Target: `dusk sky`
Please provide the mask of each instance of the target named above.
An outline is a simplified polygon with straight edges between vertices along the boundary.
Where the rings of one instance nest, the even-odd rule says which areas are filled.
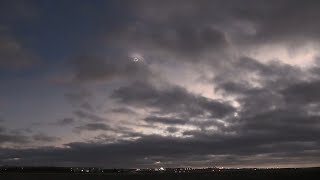
[[[303,0],[96,0],[0,0],[0,165],[53,166],[90,166],[110,168],[199,167],[217,166],[230,167],[299,167],[320,166],[320,1]]]

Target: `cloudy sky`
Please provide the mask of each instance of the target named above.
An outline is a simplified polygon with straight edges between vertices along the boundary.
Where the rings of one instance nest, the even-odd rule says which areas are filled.
[[[320,2],[308,0],[169,0],[89,0],[68,1],[26,0],[1,0],[0,5],[0,165],[63,166],[97,166],[109,168],[178,167],[202,167],[213,166],[236,167],[300,167],[320,165],[320,23]]]

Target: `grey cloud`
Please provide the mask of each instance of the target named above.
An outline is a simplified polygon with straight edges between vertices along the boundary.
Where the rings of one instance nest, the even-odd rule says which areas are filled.
[[[314,1],[290,1],[287,0],[283,1],[273,1],[265,3],[266,4],[265,11],[258,12],[257,8],[257,17],[255,22],[260,26],[259,30],[260,30],[257,34],[257,39],[264,41],[276,40],[281,41],[292,41],[295,43],[299,43],[298,41],[302,39],[313,40],[313,38],[319,38],[317,31],[320,27],[315,23],[312,22],[312,18],[313,19],[320,16],[320,14],[317,10],[320,4]]]
[[[224,33],[212,27],[208,26],[195,25],[186,23],[184,24],[175,23],[171,24],[159,24],[157,25],[153,24],[149,26],[142,24],[137,24],[133,25],[135,29],[125,33],[125,39],[126,43],[134,45],[139,48],[146,49],[154,49],[158,51],[170,52],[184,57],[189,56],[195,57],[201,55],[201,53],[208,51],[223,51],[228,44]]]
[[[114,108],[110,111],[114,113],[125,114],[129,114],[136,115],[137,113],[131,109],[129,108],[123,107],[119,107],[121,108]]]
[[[216,92],[221,93],[225,96],[233,96],[241,105],[237,109],[238,117],[229,116],[237,110],[225,102],[205,98],[191,93],[182,87],[168,85],[162,88],[147,82],[135,82],[127,86],[119,87],[111,97],[126,105],[143,108],[156,108],[155,114],[145,119],[148,123],[159,123],[171,125],[184,124],[184,117],[197,118],[197,120],[204,118],[225,118],[228,126],[218,125],[215,121],[207,122],[207,126],[217,126],[217,130],[207,130],[199,125],[202,130],[185,131],[183,135],[191,135],[189,139],[141,136],[138,141],[113,144],[122,150],[126,149],[135,154],[124,156],[136,163],[138,159],[155,156],[170,159],[176,162],[189,159],[192,155],[203,154],[200,159],[204,161],[211,159],[207,156],[225,156],[231,159],[222,158],[221,162],[233,164],[259,161],[256,155],[266,154],[264,161],[276,162],[272,157],[276,156],[282,159],[300,159],[300,162],[310,162],[314,154],[307,152],[312,150],[318,155],[319,141],[319,130],[318,115],[312,115],[307,112],[310,104],[319,104],[317,96],[318,80],[307,80],[310,71],[276,61],[263,63],[259,60],[246,57],[231,60],[224,56],[222,59],[210,58],[214,65],[213,69],[215,76],[213,82],[216,87]],[[140,22],[119,33],[124,36],[114,36],[120,39],[124,46],[134,45],[139,48],[154,51],[163,51],[171,56],[180,55],[175,60],[190,60],[196,64],[196,55],[202,56],[207,50],[216,53],[226,50],[231,45],[239,49],[247,47],[252,48],[261,45],[269,45],[275,43],[280,43],[298,46],[307,41],[313,41],[319,38],[316,32],[319,27],[310,17],[315,17],[319,15],[317,3],[310,5],[310,1],[251,1],[245,2],[225,1],[186,1],[183,5],[177,1],[153,2],[137,4],[133,8]],[[174,114],[173,118],[163,118],[163,115]],[[176,131],[172,126],[167,132]],[[145,13],[150,15],[142,17]],[[139,149],[144,146],[144,151]]]
[[[286,159],[294,162],[294,160],[301,161],[304,157],[306,165],[312,161],[308,158],[320,153],[314,151],[310,154],[307,150],[314,150],[318,147],[317,143],[311,146],[307,144],[299,143],[292,144],[288,143],[283,144],[277,149],[269,148],[261,146],[256,146],[249,141],[245,141],[246,139],[239,139],[230,140],[226,139],[222,140],[217,139],[204,141],[197,139],[182,139],[169,137],[151,136],[146,136],[141,139],[134,141],[125,141],[109,144],[76,143],[68,144],[69,148],[53,148],[47,149],[45,148],[9,151],[3,150],[1,155],[1,159],[6,159],[15,157],[19,154],[21,159],[18,163],[22,164],[37,159],[37,163],[44,165],[54,158],[56,165],[67,165],[72,166],[73,164],[86,165],[97,165],[107,167],[152,167],[154,163],[146,160],[150,159],[156,159],[165,164],[169,160],[173,164],[166,164],[170,166],[184,165],[187,161],[190,166],[199,166],[199,163],[216,163],[226,165],[240,164],[242,165],[256,163],[261,163],[270,157],[277,155],[278,159]],[[243,164],[242,157],[250,158]],[[268,158],[259,159],[259,155],[263,155]],[[293,154],[300,153],[298,158]],[[311,162],[317,162],[316,158]],[[242,140],[241,144],[237,141]],[[272,163],[267,161],[265,164]],[[228,160],[228,157],[234,157]],[[270,149],[272,153],[270,155]]]
[[[179,131],[179,128],[173,127],[168,127],[166,130],[171,133],[174,133]]]
[[[172,55],[178,54],[184,57],[174,59],[190,60],[194,63],[207,51],[217,54],[223,52],[231,46],[239,49],[240,51],[246,48],[256,49],[258,45],[286,44],[288,49],[291,50],[310,41],[315,42],[319,39],[319,25],[312,20],[320,16],[318,11],[319,3],[312,1],[287,0],[255,1],[250,0],[244,3],[232,0],[222,1],[223,0],[207,1],[201,1],[189,0],[187,1],[150,1],[128,2],[131,6],[127,12],[135,19],[134,23],[128,23],[124,25],[126,27],[112,33],[108,33],[108,40],[123,47],[134,47],[154,52],[163,51]],[[218,61],[211,57],[210,61],[217,63],[221,63],[221,57]],[[196,55],[191,58],[190,55]]]
[[[20,144],[24,144],[30,142],[30,139],[26,136],[23,135],[9,134],[0,133],[0,146],[3,143],[9,143]]]
[[[283,86],[287,86],[291,83],[303,80],[303,78],[306,78],[307,73],[300,68],[296,66],[285,64],[278,61],[274,61],[263,63],[259,60],[247,57],[241,57],[232,61],[227,62],[228,64],[228,68],[218,71],[216,76],[214,79],[215,83],[228,82],[239,84],[243,83],[244,86],[252,85],[252,82],[263,86],[270,85],[275,86],[272,88],[283,88]],[[253,79],[254,76],[257,76],[257,79]]]
[[[70,125],[76,122],[75,121],[73,118],[64,118],[63,119],[57,120],[58,121],[53,124],[57,125],[64,126],[66,125]]]
[[[288,95],[283,90],[297,83],[302,83],[310,76],[310,72],[294,66],[284,64],[280,62],[276,62],[262,63],[257,60],[249,58],[241,58],[233,62],[229,68],[230,71],[218,73],[214,80],[216,93],[221,93],[226,96],[230,95],[235,96],[238,101],[242,106],[243,110],[243,115],[249,115],[261,112],[268,111],[272,108],[281,108],[288,105],[285,101]]]
[[[260,45],[284,44],[290,49],[309,41],[313,42],[318,40],[320,27],[314,20],[320,18],[319,3],[314,1],[282,0],[269,0],[240,2],[228,0],[206,1],[148,1],[130,2],[125,15],[130,16],[133,20],[122,24],[118,31],[107,32],[106,53],[84,52],[85,56],[77,56],[73,61],[73,80],[77,82],[87,82],[121,80],[129,80],[130,84],[122,83],[120,87],[113,92],[110,98],[125,108],[114,108],[110,112],[119,113],[134,114],[133,108],[152,109],[143,122],[163,124],[170,126],[165,130],[170,133],[180,132],[187,137],[183,138],[168,136],[138,134],[131,129],[113,128],[103,122],[107,120],[94,113],[94,108],[88,99],[93,95],[89,92],[83,92],[66,94],[66,98],[82,109],[73,113],[77,118],[89,121],[75,127],[75,131],[112,131],[125,134],[120,138],[139,138],[131,141],[120,140],[104,135],[97,137],[98,143],[67,143],[68,148],[45,148],[18,150],[1,149],[0,160],[21,156],[21,160],[16,163],[27,164],[36,160],[39,164],[45,165],[52,160],[59,165],[100,165],[113,168],[118,167],[152,166],[155,161],[160,161],[170,166],[184,165],[186,163],[197,166],[217,164],[234,165],[280,163],[319,163],[320,134],[319,113],[319,64],[309,68],[301,68],[276,61],[262,63],[261,60],[245,57],[228,59],[234,54],[228,52],[229,48],[241,50],[247,48],[255,50]],[[207,98],[191,92],[181,86],[151,81],[155,72],[151,71],[149,62],[153,63],[154,59],[171,59],[179,63],[186,60],[197,66],[199,61],[208,52],[214,55],[205,58],[210,64],[214,78],[210,81],[215,87],[215,92],[227,98],[231,97],[239,103],[239,107],[232,107],[228,101]],[[0,36],[5,52],[0,52],[0,57],[15,59],[26,53],[23,47],[13,48],[20,43],[11,36]],[[25,143],[29,141],[27,136],[6,134],[5,128],[0,129],[0,143]],[[151,56],[145,62],[134,63],[127,57],[127,53],[136,49]],[[173,126],[186,124],[195,126],[200,129],[184,131]],[[19,66],[21,62],[1,61],[0,66]],[[51,139],[42,135],[32,138],[44,141]],[[65,119],[58,122],[62,124],[72,123],[73,119]],[[111,139],[116,143],[103,144]],[[202,65],[207,65],[208,62],[201,61]],[[239,115],[233,117],[235,111]]]
[[[159,108],[160,113],[179,113],[177,114],[196,116],[203,115],[208,112],[212,117],[216,117],[221,118],[233,112],[234,108],[226,102],[221,102],[217,100],[210,99],[197,95],[191,93],[182,87],[167,85],[165,89],[159,89],[149,83],[138,81],[140,82],[135,82],[128,86],[122,87],[114,91],[111,97],[115,99],[124,104],[129,104],[138,106],[143,107],[150,107]]]
[[[33,140],[43,142],[54,142],[59,140],[60,138],[47,135],[43,133],[40,133],[36,134],[32,136]]]
[[[94,112],[96,109],[92,102],[93,102],[94,94],[89,90],[85,88],[81,87],[80,88],[78,87],[77,89],[71,92],[69,92],[65,94],[64,95],[67,101],[75,108],[79,108],[86,111]]]
[[[168,117],[159,117],[151,116],[144,119],[147,122],[151,123],[155,123],[168,124],[168,125],[173,124],[171,125],[178,124],[185,124],[189,121],[185,119],[172,118]]]
[[[216,138],[223,140],[226,144],[219,144],[219,146],[224,146],[229,143],[239,148],[237,153],[245,153],[242,148],[244,146],[252,147],[256,152],[263,153],[272,153],[276,154],[280,152],[279,157],[293,157],[300,158],[298,151],[307,151],[318,146],[319,142],[318,140],[320,126],[318,121],[319,117],[317,110],[319,106],[319,100],[317,95],[318,85],[318,77],[315,71],[318,65],[308,68],[301,68],[279,62],[270,62],[262,63],[258,60],[245,57],[229,62],[228,68],[218,71],[214,79],[215,92],[220,93],[225,96],[233,96],[240,105],[238,109],[238,117],[230,118],[226,121],[231,124],[223,128],[219,127],[217,132],[211,132],[204,130],[184,131],[184,135],[192,136],[198,139],[209,139],[214,134]],[[297,152],[292,152],[289,148],[297,150]]]
[[[275,144],[283,142],[292,142],[299,141],[304,142],[313,141],[318,142],[318,138],[320,134],[318,133],[320,126],[318,121],[319,117],[318,116],[308,115],[300,109],[294,109],[289,108],[281,110],[276,110],[264,113],[259,114],[240,120],[240,124],[237,128],[237,132],[241,135],[255,137],[256,139],[260,139],[261,144],[263,142],[275,143]]]
[[[101,81],[110,80],[116,78],[131,78],[136,79],[143,78],[151,74],[145,64],[141,63],[132,63],[127,56],[129,50],[137,49],[151,56],[162,57],[156,52],[164,51],[162,60],[168,57],[174,57],[174,61],[179,60],[190,60],[193,64],[200,60],[205,59],[218,69],[224,65],[224,61],[230,61],[228,52],[229,44],[240,50],[248,46],[254,49],[258,45],[262,45],[281,42],[286,43],[293,41],[297,44],[303,41],[293,40],[300,35],[310,40],[314,40],[312,33],[304,34],[304,31],[292,25],[293,17],[300,19],[302,24],[306,23],[306,27],[312,31],[316,32],[317,27],[316,23],[309,23],[309,11],[316,16],[319,14],[314,7],[318,4],[310,6],[311,2],[287,1],[250,1],[245,3],[241,3],[233,1],[186,1],[182,3],[178,1],[167,1],[161,2],[153,1],[128,2],[127,10],[126,14],[136,20],[135,23],[124,22],[119,30],[110,32],[106,29],[106,47],[115,51],[117,53],[110,53],[106,56],[92,55],[85,55],[75,58],[74,63],[74,79],[77,81]],[[254,33],[248,34],[242,33],[246,29],[250,29],[253,25]],[[209,57],[199,58],[208,51],[212,53],[214,57]],[[259,68],[259,64],[254,65],[250,64],[254,67]],[[300,11],[299,7],[308,7]],[[174,56],[179,53],[179,59]],[[152,61],[153,57],[147,60]],[[292,16],[295,13],[300,14]]]
[[[111,130],[113,129],[109,126],[103,123],[87,123],[89,124],[82,125],[75,128],[75,131],[79,132],[84,131],[94,131],[101,130],[108,131],[106,130]]]
[[[90,111],[94,111],[94,107],[88,102],[85,102],[81,104],[80,107],[86,110]]]
[[[93,121],[97,121],[95,122],[101,121],[105,121],[106,119],[99,116],[95,114],[88,112],[80,110],[76,110],[78,111],[74,111],[74,114],[78,117],[84,120]]]
[[[283,90],[283,94],[287,95],[286,96],[286,101],[287,99],[289,104],[290,102],[303,103],[319,103],[320,101],[319,90],[320,92],[320,81],[316,80],[318,81],[308,81],[304,82],[296,83],[292,85],[287,87]]]
[[[218,93],[219,89],[235,96],[237,101],[242,105],[238,117],[231,121],[232,125],[223,131],[228,132],[233,132],[237,135],[239,139],[247,139],[248,142],[265,147],[261,144],[273,144],[269,151],[277,151],[277,147],[281,149],[283,143],[302,142],[300,143],[313,142],[318,145],[319,127],[319,115],[310,113],[310,104],[313,104],[314,108],[318,107],[319,102],[315,93],[317,89],[318,80],[303,80],[310,75],[309,69],[302,70],[289,65],[284,65],[280,63],[264,64],[256,62],[252,59],[247,59],[246,61],[240,60],[234,67],[235,73],[239,73],[236,80],[226,78],[224,79],[216,79]],[[206,134],[197,131],[187,133],[198,137],[207,138]],[[254,86],[249,78],[251,74],[256,74],[255,82],[259,86]]]
[[[7,144],[18,145],[24,145],[29,143],[32,142],[32,138],[27,135],[27,133],[31,133],[32,132],[31,130],[27,128],[19,129],[9,129],[8,127],[0,125],[0,144],[1,148],[4,144],[5,147]]]
[[[0,133],[5,131],[6,129],[4,127],[0,126]]]
[[[76,90],[78,91],[75,91],[67,93],[64,95],[69,102],[70,100],[70,104],[71,102],[72,104],[81,102],[85,101],[89,99],[93,96],[92,92],[88,91],[88,90],[83,88],[79,88],[79,89]]]

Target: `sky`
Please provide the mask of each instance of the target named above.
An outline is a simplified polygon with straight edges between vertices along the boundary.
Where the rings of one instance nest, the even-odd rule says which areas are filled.
[[[80,0],[74,1],[54,0],[1,0],[0,5],[0,165],[39,166],[90,166],[110,168],[203,167],[307,167],[320,165],[320,32],[320,2],[309,0],[160,0]]]

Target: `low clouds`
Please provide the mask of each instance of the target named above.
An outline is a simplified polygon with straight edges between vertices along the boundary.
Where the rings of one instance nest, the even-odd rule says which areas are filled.
[[[74,113],[77,117],[86,121],[93,121],[98,122],[105,121],[106,119],[102,117],[98,116],[100,115],[92,114],[92,113],[79,110],[77,111],[74,112]]]
[[[5,127],[0,126],[0,147],[3,148],[18,148],[16,147],[23,148],[31,147],[40,142],[47,145],[51,143],[53,143],[58,141],[61,139],[58,137],[52,136],[45,133],[35,133],[31,130],[27,129],[14,129],[16,130],[9,129]]]
[[[315,21],[319,16],[319,3],[311,1],[285,0],[269,0],[240,2],[229,0],[198,1],[194,0],[178,1],[138,1],[107,4],[122,16],[113,16],[109,12],[96,10],[100,17],[93,18],[95,23],[103,22],[96,34],[91,34],[86,31],[81,36],[91,39],[90,43],[83,41],[86,48],[65,48],[71,54],[64,54],[59,58],[66,61],[63,68],[55,64],[50,72],[61,75],[69,75],[66,83],[51,91],[52,85],[40,84],[48,88],[48,102],[53,102],[60,98],[66,101],[61,111],[57,112],[53,103],[47,115],[40,121],[50,121],[49,126],[60,130],[51,134],[38,133],[24,134],[11,133],[8,129],[9,123],[0,121],[0,142],[1,148],[0,163],[7,163],[7,159],[21,158],[14,162],[27,165],[35,161],[40,165],[46,165],[54,160],[55,165],[121,167],[151,167],[160,165],[165,167],[188,166],[200,167],[209,166],[305,166],[319,165],[320,112],[319,114],[320,67],[318,57],[319,24]],[[0,30],[0,70],[27,66],[34,61],[33,54],[13,35]],[[93,29],[97,26],[87,26],[86,18],[71,21]],[[9,111],[4,114],[20,114],[22,108]],[[18,144],[22,149],[3,146],[9,143]],[[52,143],[52,147],[40,146],[45,142]],[[54,63],[48,61],[43,64],[50,66]],[[116,17],[114,21],[106,21],[111,17]],[[43,49],[39,48],[40,53],[46,54]],[[64,22],[56,24],[64,27]],[[311,46],[314,51],[306,51]],[[23,117],[21,121],[31,121]],[[34,148],[28,148],[31,142]]]
[[[21,135],[8,134],[4,134],[0,133],[0,143],[2,144],[7,143],[20,144],[24,144],[28,142],[29,142],[29,138],[25,136]]]
[[[188,121],[187,120],[174,118],[156,117],[146,117],[148,118],[144,119],[145,121],[150,123],[154,123],[169,124],[169,125],[172,124],[172,125],[179,124],[184,124]],[[171,130],[172,132],[172,129]]]
[[[46,142],[54,142],[60,140],[58,139],[60,138],[56,137],[49,136],[43,133],[39,133],[32,136],[32,137],[35,141]]]
[[[60,126],[62,126],[69,125],[75,123],[75,120],[72,118],[62,118],[64,119],[57,120],[57,122],[53,123]]]
[[[76,132],[87,131],[93,131],[102,130],[104,131],[111,130],[111,127],[105,124],[101,123],[90,123],[80,126],[76,127],[75,130]]]
[[[69,148],[54,148],[49,150],[45,148],[39,149],[31,149],[19,151],[10,151],[3,149],[2,159],[8,159],[19,155],[21,162],[27,163],[37,156],[37,164],[44,165],[51,160],[55,159],[55,162],[59,161],[59,164],[65,164],[67,163],[83,165],[102,165],[106,167],[147,167],[152,163],[159,161],[166,166],[177,166],[182,165],[187,162],[191,165],[196,166],[218,164],[222,165],[231,163],[237,166],[250,166],[250,161],[254,161],[258,164],[262,164],[277,163],[279,166],[285,160],[295,164],[303,159],[294,157],[299,154],[305,157],[305,161],[311,164],[318,162],[317,153],[311,150],[312,144],[295,143],[291,144],[290,143],[277,146],[277,148],[271,146],[259,146],[251,141],[246,141],[238,142],[239,139],[232,140],[226,139],[222,140],[216,139],[207,141],[192,139],[169,138],[157,136],[147,136],[143,138],[132,142],[128,141],[119,142],[114,144],[101,144],[79,143],[68,144]],[[260,156],[252,156],[252,154],[260,154]],[[236,143],[237,146],[229,143]],[[279,152],[287,152],[284,154]],[[261,156],[265,158],[260,159]],[[315,159],[312,159],[313,155]]]
[[[317,100],[312,101],[310,97],[316,98],[315,94],[311,94],[317,90],[318,80],[306,80],[307,77],[311,77],[310,73],[310,69],[300,69],[296,67],[279,63],[265,64],[260,63],[251,59],[250,61],[239,60],[240,63],[244,62],[245,66],[240,64],[235,67],[244,76],[238,76],[236,82],[225,79],[215,79],[219,81],[226,81],[222,84],[217,83],[217,89],[225,91],[225,93],[234,95],[236,100],[240,103],[240,108],[239,115],[230,127],[237,134],[237,138],[244,139],[250,138],[247,141],[251,143],[256,143],[260,146],[271,147],[272,151],[276,151],[278,146],[283,153],[290,150],[284,150],[282,144],[293,144],[297,143],[302,145],[304,151],[308,148],[317,149],[319,143],[317,139],[319,128],[319,117],[317,113],[312,113],[317,107]],[[314,103],[314,107],[310,107],[310,103]],[[247,78],[254,75],[254,79]],[[300,148],[298,145],[294,148]],[[249,68],[250,71],[245,70]]]
[[[149,83],[137,81],[128,86],[119,88],[113,92],[112,97],[116,99],[120,102],[124,104],[128,104],[139,107],[157,108],[159,110],[155,113],[166,114],[171,113],[183,115],[188,116],[196,116],[205,115],[207,112],[209,116],[213,117],[222,118],[235,110],[228,102],[221,102],[217,100],[210,99],[203,97],[190,93],[185,89],[181,87],[175,86],[171,86],[168,84],[162,88],[158,88]]]
[[[320,89],[320,81],[318,80],[315,81],[308,81],[304,82],[296,83],[290,86],[289,86],[285,89],[284,89],[283,93],[286,94],[286,99],[289,101],[287,102],[304,103],[316,103],[320,101],[318,93]]]
[[[0,147],[3,147],[3,145],[8,144],[24,144],[30,142],[29,137],[26,136],[19,133],[11,133],[6,127],[1,124],[6,121],[0,119]]]

